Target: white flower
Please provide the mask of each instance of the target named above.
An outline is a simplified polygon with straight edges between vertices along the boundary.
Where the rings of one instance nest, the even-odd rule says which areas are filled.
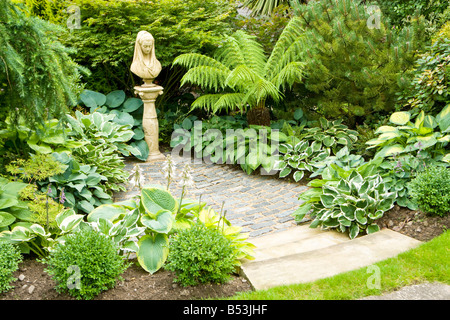
[[[129,177],[129,180],[128,185],[131,186],[132,189],[137,186],[141,189],[145,182],[145,180],[144,173],[142,168],[137,164],[135,164],[133,169]]]
[[[192,176],[190,172],[191,172],[191,168],[190,168],[189,164],[185,164],[185,165],[182,172],[180,176],[179,184],[183,187],[191,187],[194,185],[194,181]]]

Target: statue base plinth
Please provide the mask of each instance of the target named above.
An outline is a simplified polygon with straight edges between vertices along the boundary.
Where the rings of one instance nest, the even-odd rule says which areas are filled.
[[[149,162],[161,160],[165,160],[165,156],[159,151],[159,126],[156,112],[155,103],[157,97],[163,93],[163,87],[153,84],[149,85],[145,85],[139,86],[134,87],[135,91],[144,102],[144,108],[142,125],[145,136],[145,140],[149,148],[149,155],[146,162]]]

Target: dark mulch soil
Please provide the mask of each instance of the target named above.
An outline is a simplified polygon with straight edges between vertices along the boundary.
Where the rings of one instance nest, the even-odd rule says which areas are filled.
[[[228,297],[237,293],[251,290],[250,283],[243,278],[234,274],[228,284],[209,284],[183,288],[173,282],[174,276],[172,272],[161,270],[151,275],[134,263],[123,275],[124,280],[117,283],[116,287],[100,294],[95,300],[184,300],[210,298]],[[450,228],[450,214],[443,218],[429,216],[419,211],[414,211],[396,206],[377,221],[381,228],[388,228],[421,241],[428,241],[439,235]],[[54,288],[55,283],[44,270],[45,266],[34,259],[25,259],[14,277],[25,276],[22,280],[16,280],[13,284],[15,288],[6,293],[0,294],[0,300],[72,300],[73,298],[65,294],[58,294]]]

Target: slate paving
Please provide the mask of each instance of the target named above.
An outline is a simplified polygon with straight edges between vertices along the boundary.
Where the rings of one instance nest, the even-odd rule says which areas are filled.
[[[274,175],[263,175],[256,173],[249,175],[243,171],[240,167],[226,164],[209,164],[203,161],[186,158],[178,157],[174,159],[177,164],[177,173],[180,173],[185,163],[189,163],[194,182],[194,186],[189,189],[186,197],[198,200],[201,194],[201,201],[206,203],[219,213],[222,206],[228,220],[234,225],[243,227],[243,232],[249,232],[249,237],[256,237],[286,230],[297,225],[291,215],[301,203],[297,196],[309,188],[300,182],[296,183],[285,179],[281,179]],[[145,178],[145,184],[157,184],[166,185],[167,181],[162,172],[164,161],[160,161],[148,163],[135,160],[126,160],[126,169],[131,171],[136,163],[143,170]],[[137,188],[124,192],[116,193],[114,197],[115,202],[127,199],[139,193]],[[170,184],[170,192],[176,197],[181,196],[181,187],[175,181]]]

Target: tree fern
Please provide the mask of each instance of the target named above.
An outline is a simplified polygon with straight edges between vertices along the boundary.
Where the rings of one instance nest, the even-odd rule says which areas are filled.
[[[191,108],[203,108],[212,112],[241,110],[241,112],[250,111],[255,108],[264,109],[266,100],[270,98],[276,103],[283,98],[282,90],[298,81],[302,80],[304,62],[300,62],[304,35],[300,26],[299,18],[293,18],[287,25],[283,31],[270,56],[267,58],[261,45],[256,41],[256,37],[239,30],[224,39],[222,47],[218,50],[213,58],[194,53],[181,55],[174,60],[173,65],[181,65],[189,69],[180,82],[183,85],[188,83],[200,86],[206,90],[213,90],[217,93],[209,93],[201,96],[192,104]]]

